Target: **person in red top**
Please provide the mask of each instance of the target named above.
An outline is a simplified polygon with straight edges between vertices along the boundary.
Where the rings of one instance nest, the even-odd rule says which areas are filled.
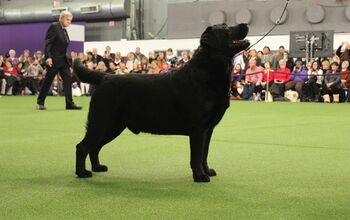
[[[286,60],[283,59],[279,61],[279,67],[274,74],[274,82],[272,86],[271,86],[269,90],[271,93],[274,99],[276,98],[283,97],[284,95],[285,88],[285,84],[290,80],[290,75],[291,71],[290,69],[286,67]]]
[[[6,87],[5,94],[10,95],[12,95],[12,88],[14,84],[19,84],[20,80],[18,72],[16,68],[14,67],[13,66],[12,61],[11,59],[7,59],[3,68],[3,70],[5,77],[4,77],[6,81]]]
[[[270,87],[273,84],[274,80],[274,76],[275,72],[272,68],[271,70],[271,62],[268,60],[266,60],[263,64],[264,68],[265,67],[263,71],[263,77],[261,85],[262,85],[263,89],[264,91],[265,89],[265,94],[262,94],[262,100],[264,100],[267,94],[266,91],[268,91]]]

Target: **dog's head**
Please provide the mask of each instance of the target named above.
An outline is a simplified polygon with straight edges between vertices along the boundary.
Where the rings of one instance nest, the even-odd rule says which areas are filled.
[[[229,27],[225,24],[220,25],[216,25],[208,27],[201,36],[200,42],[201,46],[209,48],[212,50],[215,50],[225,56],[231,57],[240,52],[248,48],[250,44],[249,41],[244,39],[248,32],[248,28],[247,24],[241,24],[234,26]]]

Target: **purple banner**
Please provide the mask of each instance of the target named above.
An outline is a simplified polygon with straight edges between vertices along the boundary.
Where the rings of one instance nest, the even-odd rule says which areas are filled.
[[[0,53],[4,54],[10,50],[10,49],[14,49],[16,52],[16,56],[20,56],[25,49],[30,49],[31,56],[36,50],[44,51],[44,46],[45,36],[49,26],[52,23],[34,23],[32,24],[18,24],[0,25]],[[68,50],[68,56],[72,50],[80,52],[83,52],[84,46],[84,42],[71,41]],[[84,25],[84,23],[73,23],[76,24],[80,24]]]

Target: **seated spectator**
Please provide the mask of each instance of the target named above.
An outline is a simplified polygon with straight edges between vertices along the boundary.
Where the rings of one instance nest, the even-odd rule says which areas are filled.
[[[279,66],[279,61],[283,59],[284,59],[284,54],[285,50],[284,46],[280,46],[278,51],[274,56],[272,65],[272,69],[276,70]]]
[[[157,61],[153,60],[155,61],[152,61],[152,62],[147,73],[150,74],[160,74],[161,70],[158,65]]]
[[[115,54],[115,56],[114,63],[115,63],[117,67],[119,67],[119,63],[122,62],[122,57],[120,52],[118,50]]]
[[[148,71],[149,67],[148,58],[144,56],[141,60],[139,65],[139,69],[140,69],[142,74],[146,74]]]
[[[136,58],[139,62],[144,56],[145,58],[145,56],[141,51],[140,47],[136,47],[135,49],[135,53],[134,53],[136,57]]]
[[[126,74],[130,73],[129,72],[129,70],[127,68],[125,63],[124,62],[120,62],[119,65],[119,67],[116,73],[121,75]]]
[[[188,51],[183,51],[181,54],[181,58],[179,62],[180,65],[182,66],[190,60],[190,56]]]
[[[92,93],[89,92],[93,92],[94,88],[91,88],[93,87],[89,85],[91,84],[80,82],[80,88],[82,97],[83,96],[88,96]],[[93,70],[94,70],[94,65],[92,61],[87,61],[89,62],[85,62],[87,63],[85,64],[88,69]]]
[[[272,63],[274,58],[272,54],[271,53],[270,48],[267,46],[266,45],[263,49],[263,53],[261,57],[261,62],[263,66],[267,60],[268,62],[269,60],[270,65],[270,67]]]
[[[102,56],[98,54],[98,52],[97,48],[93,48],[92,51],[92,59],[93,63],[97,65],[99,62],[103,60],[103,57]]]
[[[261,66],[261,60],[258,56],[257,51],[255,49],[251,49],[249,52],[248,57],[248,63],[250,59],[255,59],[257,62],[256,66],[257,64],[257,66]]]
[[[341,79],[338,68],[339,68],[339,64],[337,62],[333,62],[331,65],[331,70],[328,71],[327,74],[324,79],[325,83],[322,90],[324,102],[326,103],[330,103],[332,99],[333,99],[334,104],[339,102],[339,95],[341,91]]]
[[[177,58],[173,53],[172,47],[171,49],[170,47],[167,51],[166,57],[166,61],[168,64],[169,65],[173,68],[175,67],[175,63],[177,62]]]
[[[43,69],[40,64],[38,60],[34,60],[32,64],[31,63],[29,67],[28,68],[27,74],[23,75],[25,80],[25,86],[30,90],[33,95],[37,95],[39,92],[39,75],[42,75],[44,70]]]
[[[167,63],[166,62],[165,53],[161,51],[159,52],[158,53],[157,60],[157,64],[160,69],[163,70],[164,70],[165,65],[163,65]]]
[[[46,67],[46,63],[42,53],[39,49],[38,51],[35,52],[34,55],[33,59],[36,60],[38,60],[41,67],[44,68]]]
[[[259,92],[263,89],[261,85],[263,76],[263,68],[259,66],[257,66],[257,61],[255,58],[251,58],[253,59],[250,59],[248,64],[248,68],[246,71],[245,83],[243,93],[242,95],[243,99],[248,100],[256,100],[259,98],[257,94]]]
[[[152,61],[156,60],[156,56],[154,51],[149,51],[148,56],[148,62],[151,63],[152,63]]]
[[[322,69],[323,73],[325,73],[329,71],[330,69],[331,71],[330,64],[330,63],[328,59],[324,60],[322,62]]]
[[[293,58],[290,57],[288,52],[286,50],[283,54],[283,58],[286,62],[286,66],[289,70],[293,70],[294,68],[294,62]]]
[[[344,61],[342,62],[341,71],[341,81],[343,88],[349,89],[350,87],[350,78],[349,63],[348,61]]]
[[[33,60],[30,55],[30,51],[27,49],[26,48],[23,52],[23,53],[19,58],[19,63],[20,61],[23,65],[24,69],[27,69],[29,66],[33,61]]]
[[[96,70],[104,72],[108,71],[107,70],[107,68],[104,62],[102,61],[98,62],[98,63],[96,67]]]
[[[110,61],[108,65],[107,73],[114,74],[118,73],[117,72],[117,65],[112,61]]]
[[[274,74],[274,82],[271,86],[269,90],[270,91],[273,98],[275,101],[277,98],[281,98],[284,97],[285,88],[285,84],[290,80],[290,74],[291,72],[289,68],[287,68],[285,59],[281,59],[279,62],[279,67]]]
[[[322,87],[323,79],[323,75],[322,77],[323,72],[322,69],[320,69],[317,61],[313,61],[311,64],[310,68],[308,71],[308,79],[304,85],[303,94],[304,101],[313,101],[317,102],[319,101],[320,93],[320,88]]]
[[[285,90],[295,90],[298,94],[300,100],[303,100],[302,94],[302,90],[304,85],[308,78],[306,69],[303,69],[302,65],[302,61],[296,61],[294,69],[290,78],[290,80],[286,85]]]
[[[264,100],[266,96],[266,91],[269,91],[270,86],[273,84],[274,80],[274,75],[275,73],[273,69],[271,69],[271,64],[269,60],[265,60],[265,62],[263,64],[264,68],[265,66],[263,73],[262,85],[264,93],[262,93],[261,98]]]
[[[129,52],[127,58],[126,67],[130,74],[130,72],[133,72],[134,67],[135,63],[137,65],[139,64],[139,60],[137,60],[135,53],[131,52]]]
[[[16,56],[16,51],[14,49],[10,49],[12,50],[9,50],[9,55],[8,59],[10,60],[12,65],[15,66],[16,66],[19,61],[19,60]]]
[[[237,63],[232,70],[231,75],[232,82],[231,85],[231,99],[237,100],[241,99],[241,96],[243,92],[244,87],[244,83],[245,77],[244,71],[241,66],[241,64]]]
[[[82,63],[86,63],[85,62],[87,58],[87,56],[83,53],[85,52],[79,52],[78,55],[78,57]]]
[[[5,63],[5,67],[3,67],[4,77],[6,81],[6,85],[5,94],[10,95],[12,95],[12,89],[15,84],[18,85],[20,85],[20,80],[19,75],[16,68],[13,66],[12,61],[10,58],[8,58]]]

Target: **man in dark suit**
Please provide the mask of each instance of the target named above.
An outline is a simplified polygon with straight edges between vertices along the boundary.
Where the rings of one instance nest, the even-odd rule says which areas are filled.
[[[69,37],[67,33],[66,29],[71,23],[73,17],[71,13],[67,11],[60,13],[59,22],[55,22],[51,24],[46,34],[45,43],[45,56],[47,67],[47,73],[37,100],[37,110],[46,110],[44,103],[45,99],[53,81],[53,80],[57,73],[60,73],[61,77],[63,80],[65,97],[66,105],[66,109],[79,110],[83,108],[74,104],[72,97],[72,90],[71,86],[72,82],[71,75],[71,70],[66,54],[69,43]]]

